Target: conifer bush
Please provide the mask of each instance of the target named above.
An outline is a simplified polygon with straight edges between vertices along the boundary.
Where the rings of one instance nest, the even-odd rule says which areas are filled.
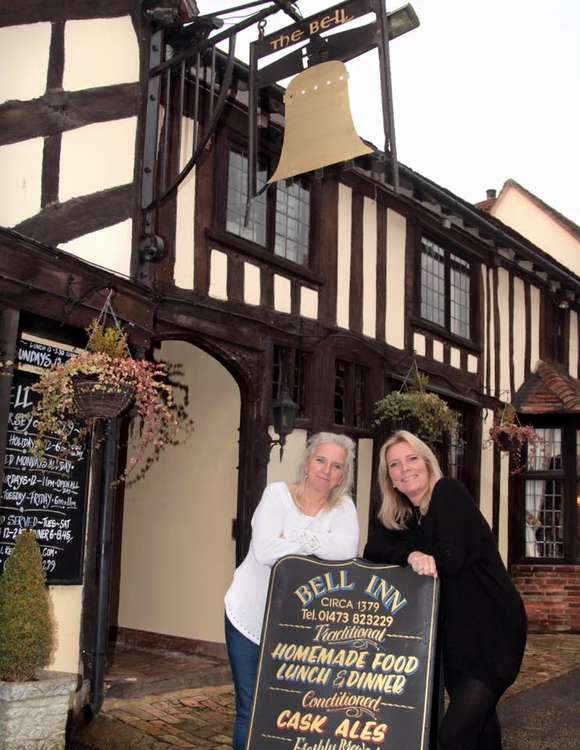
[[[46,585],[46,576],[42,564],[41,552],[34,533],[30,531],[23,531],[18,536],[12,553],[5,564],[3,574],[0,578],[0,680],[9,681],[27,681],[35,679],[35,672],[48,664],[53,642],[53,627],[49,609],[49,600]]]

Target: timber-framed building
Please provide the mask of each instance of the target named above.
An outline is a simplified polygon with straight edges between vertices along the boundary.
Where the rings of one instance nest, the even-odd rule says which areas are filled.
[[[375,157],[365,156],[273,185],[254,202],[250,221],[246,223],[247,121],[248,68],[235,62],[218,124],[195,167],[154,211],[147,211],[148,176],[178,175],[213,117],[229,66],[226,52],[158,88],[157,152],[149,153],[152,71],[191,44],[176,32],[197,15],[194,1],[143,3],[130,0],[78,0],[74,3],[4,1],[0,13],[0,39],[5,71],[0,116],[0,173],[4,189],[0,213],[0,351],[2,361],[17,361],[23,336],[55,346],[84,344],[84,330],[112,289],[114,307],[137,351],[183,365],[195,431],[188,443],[170,449],[142,481],[118,493],[115,507],[110,624],[119,638],[213,651],[223,643],[223,594],[249,542],[251,516],[267,481],[291,478],[308,433],[323,430],[347,432],[357,443],[356,500],[363,536],[374,517],[374,468],[380,437],[374,425],[374,403],[386,393],[400,387],[414,360],[429,377],[429,386],[460,415],[461,434],[446,456],[447,471],[464,480],[496,534],[503,557],[525,587],[542,589],[542,575],[558,579],[558,593],[528,605],[533,627],[580,630],[580,604],[571,594],[580,579],[580,508],[577,503],[580,442],[578,227],[568,223],[570,256],[555,255],[485,207],[476,207],[401,164],[399,190],[393,190]],[[50,585],[60,635],[53,668],[90,675],[91,625],[97,598],[95,538],[98,532],[100,459],[93,456],[86,484],[82,572],[78,580]],[[513,402],[522,420],[535,426],[544,437],[549,459],[514,476],[507,456],[487,440],[495,409]],[[272,84],[261,92],[258,182],[271,173],[284,133],[282,89]],[[288,437],[282,462],[272,445],[271,406],[284,379],[299,409],[296,427]],[[0,377],[0,448],[5,454],[10,432],[12,375]],[[167,119],[181,97],[179,116]]]

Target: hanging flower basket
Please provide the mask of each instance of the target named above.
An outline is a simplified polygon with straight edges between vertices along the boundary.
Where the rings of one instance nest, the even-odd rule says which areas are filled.
[[[134,399],[135,391],[134,386],[127,384],[116,386],[100,382],[97,375],[78,375],[72,378],[72,407],[71,411],[79,417],[86,420],[114,418],[124,412]]]
[[[489,440],[497,445],[500,451],[510,454],[512,466],[512,474],[518,474],[523,470],[526,460],[525,447],[530,448],[542,443],[542,439],[531,425],[522,425],[519,420],[515,409],[511,404],[507,404],[495,415],[494,424],[489,430]]]
[[[406,430],[416,435],[433,447],[442,443],[446,437],[453,435],[457,428],[457,416],[444,400],[437,395],[426,391],[428,377],[419,371],[414,360],[404,383],[398,391],[392,391],[376,403],[375,412],[376,417],[375,424],[386,426],[389,432],[395,432],[399,430]]]
[[[178,383],[171,381],[169,376],[182,374],[174,367],[170,372],[164,363],[132,358],[125,334],[115,318],[115,325],[106,327],[101,317],[88,327],[89,338],[87,349],[44,373],[33,387],[41,396],[35,410],[37,425],[37,438],[33,453],[39,457],[45,456],[47,438],[58,439],[62,452],[72,458],[79,452],[89,429],[96,421],[116,417],[133,404],[135,419],[139,427],[127,468],[118,481],[124,481],[139,463],[143,464],[133,477],[133,482],[142,477],[164,448],[184,441],[193,432],[193,423],[183,406],[174,401],[174,387],[180,387]],[[81,427],[76,431],[71,429],[71,419],[81,420]]]

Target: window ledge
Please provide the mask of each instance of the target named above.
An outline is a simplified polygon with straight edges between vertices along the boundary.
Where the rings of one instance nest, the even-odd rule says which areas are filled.
[[[326,282],[323,274],[315,272],[305,267],[282,258],[255,244],[229,233],[222,231],[213,231],[206,229],[206,237],[211,241],[217,243],[221,246],[260,261],[265,264],[278,269],[288,275],[296,277],[309,282],[314,285],[321,286]]]
[[[449,344],[469,350],[477,354],[481,354],[481,346],[474,342],[452,333],[443,328],[415,315],[411,320],[411,324],[415,327],[433,334],[442,339]]]

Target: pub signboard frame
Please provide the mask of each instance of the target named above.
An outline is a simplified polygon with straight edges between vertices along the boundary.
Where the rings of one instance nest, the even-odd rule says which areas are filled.
[[[279,560],[272,569],[263,626],[257,680],[246,750],[372,750],[379,748],[398,750],[428,750],[435,659],[439,582],[431,577],[419,576],[410,569],[394,565],[377,565],[361,559],[333,562],[291,554]]]

